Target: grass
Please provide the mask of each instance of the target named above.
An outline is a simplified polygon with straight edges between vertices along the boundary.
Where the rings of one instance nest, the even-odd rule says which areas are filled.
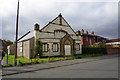
[[[31,64],[32,62],[32,64],[37,63],[45,63],[49,61],[49,59],[47,58],[33,59],[32,60],[27,58],[24,58],[20,56],[18,56],[17,59],[17,65],[20,66],[24,64],[29,64],[27,63]],[[106,54],[83,54],[81,55],[74,56],[64,57],[54,57],[50,58],[50,62],[55,61],[65,60],[70,59],[75,59],[76,57],[76,59],[80,58],[91,57],[102,56]],[[8,64],[2,66],[5,67],[14,66],[14,55],[8,55],[8,60]],[[7,62],[7,55],[5,55],[4,60],[6,60]]]

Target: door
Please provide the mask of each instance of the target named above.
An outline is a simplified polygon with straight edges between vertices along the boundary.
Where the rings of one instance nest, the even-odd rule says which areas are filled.
[[[71,55],[71,46],[69,45],[65,45],[65,55]]]

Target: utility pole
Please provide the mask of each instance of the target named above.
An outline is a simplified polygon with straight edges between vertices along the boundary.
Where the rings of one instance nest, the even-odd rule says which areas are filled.
[[[15,58],[14,61],[15,59],[14,65],[17,66],[17,44],[18,32],[18,25],[19,13],[19,0],[18,1],[17,9],[17,13],[16,24],[16,35],[15,48]]]

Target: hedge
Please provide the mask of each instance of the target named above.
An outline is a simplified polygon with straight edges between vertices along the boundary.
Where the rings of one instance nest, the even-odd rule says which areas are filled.
[[[107,54],[107,52],[106,48],[98,48],[94,47],[96,48],[90,47],[83,47],[82,49],[82,53],[85,54],[99,54],[97,53],[102,54]]]

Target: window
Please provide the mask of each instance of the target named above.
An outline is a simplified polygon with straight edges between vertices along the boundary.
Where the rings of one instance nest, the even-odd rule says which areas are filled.
[[[48,44],[47,43],[43,43],[42,46],[42,51],[44,52],[48,52]]]
[[[88,37],[86,37],[86,41],[88,41]]]
[[[53,43],[52,48],[53,52],[58,52],[58,44],[57,43]]]
[[[21,44],[20,46],[20,52],[24,51],[23,50],[23,46]]]
[[[78,43],[76,43],[76,51],[79,51],[80,49],[80,44]]]
[[[96,38],[94,36],[94,42],[96,42]]]
[[[90,46],[92,43],[91,38],[90,40]]]

